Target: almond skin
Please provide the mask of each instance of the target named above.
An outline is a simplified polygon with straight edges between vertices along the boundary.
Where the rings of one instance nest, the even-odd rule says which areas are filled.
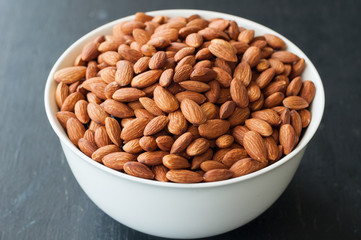
[[[267,163],[267,150],[265,146],[262,138],[261,135],[254,131],[249,131],[244,134],[243,143],[243,145],[249,156],[258,161],[262,163]]]
[[[304,98],[297,96],[289,96],[282,101],[284,106],[291,109],[298,110],[304,109],[308,107],[309,104],[308,103]]]
[[[304,81],[302,87],[302,89],[299,96],[306,100],[308,104],[310,104],[314,98],[316,89],[314,83],[310,81]]]
[[[266,109],[262,110],[254,112],[251,114],[253,118],[257,118],[265,121],[271,125],[274,126],[278,126],[281,122],[279,115],[274,110],[270,109]]]
[[[193,138],[193,137],[192,133],[188,132],[186,132],[177,138],[174,142],[171,148],[170,153],[175,154],[175,153],[179,153],[186,149],[191,142],[192,142]]]
[[[59,82],[63,82],[65,84],[70,84],[75,82],[85,77],[86,70],[87,68],[83,66],[73,66],[75,67],[70,67],[64,68],[55,72],[54,77],[55,81]]]
[[[116,152],[121,152],[121,149],[115,145],[108,145],[101,147],[96,150],[92,155],[91,158],[96,161],[98,162],[102,162],[103,157],[111,153]]]
[[[157,86],[154,91],[154,100],[157,106],[163,111],[168,113],[176,111],[179,107],[179,103],[177,99],[167,90],[160,86]]]
[[[156,165],[158,166],[154,166],[153,165],[152,170],[155,175],[155,180],[162,182],[168,182],[168,179],[166,178],[166,174],[168,171],[168,170],[165,166],[161,165]]]
[[[181,106],[180,107],[183,114],[186,119],[191,123],[195,125],[199,125],[206,122],[207,120],[207,118],[204,112],[200,106],[195,102],[189,99],[185,99],[181,102]]]
[[[145,97],[141,97],[143,98],[139,98],[139,102],[141,103],[144,108],[154,115],[158,116],[163,115],[164,115],[163,111],[159,108],[151,98]]]
[[[300,77],[297,77],[293,79],[288,86],[286,92],[286,96],[297,96],[299,93],[302,87],[302,81]]]
[[[121,102],[130,102],[138,100],[140,97],[144,97],[145,95],[146,94],[142,91],[135,88],[122,88],[118,90],[112,95],[113,99],[118,101]]]
[[[155,83],[159,78],[161,76],[162,70],[149,70],[134,77],[131,82],[131,86],[137,88],[144,88],[149,86]]]
[[[233,113],[236,107],[236,104],[232,101],[228,101],[223,104],[222,104],[220,108],[219,113],[221,119],[225,119],[231,116]]]
[[[264,164],[258,161],[256,161],[251,158],[245,158],[243,159],[242,159],[233,164],[232,166],[229,170],[233,172],[233,177],[238,177],[246,175],[256,171],[264,167]]]
[[[227,167],[223,164],[220,162],[212,160],[209,160],[205,161],[200,164],[200,168],[204,171],[207,172],[214,169],[226,169]]]
[[[112,99],[106,99],[102,104],[102,105],[104,109],[107,113],[119,118],[128,118],[134,116],[134,111],[129,107],[125,104],[114,100]]]
[[[80,138],[78,141],[78,145],[80,150],[86,155],[89,157],[96,151],[98,147],[92,142],[84,138]]]
[[[238,126],[236,125],[243,124],[248,117],[249,117],[250,113],[250,109],[248,107],[244,108],[240,108],[236,107],[232,114],[228,119],[228,120],[230,123],[231,127]]]
[[[183,133],[187,130],[187,125],[188,127],[187,121],[183,114],[180,110],[168,114],[169,121],[168,126],[168,131],[173,134],[178,135],[182,134]]]
[[[249,99],[247,91],[244,85],[239,81],[235,79],[233,79],[230,86],[230,92],[232,99],[239,107],[243,108],[247,107],[249,103]]]
[[[279,139],[281,146],[282,144],[283,150],[285,155],[289,154],[293,149],[295,146],[295,133],[296,135],[294,128],[289,124],[285,124],[281,126],[279,133]]]
[[[310,111],[306,109],[303,109],[299,111],[298,112],[301,118],[302,124],[302,128],[306,128],[310,123],[311,119],[311,113]]]
[[[211,42],[210,46],[208,48],[211,53],[217,57],[218,57],[226,61],[233,62],[237,62],[237,59],[236,52],[233,46],[228,42],[224,40],[220,39],[213,39]]]
[[[186,153],[190,156],[194,156],[202,154],[207,151],[210,145],[209,141],[207,139],[203,138],[200,138],[196,139],[188,145],[187,150],[186,148]]]
[[[156,143],[159,148],[160,149],[164,151],[170,151],[171,148],[174,143],[174,141],[172,137],[170,136],[166,136],[166,135],[164,136],[158,136],[155,141],[156,141]]]
[[[278,158],[279,152],[277,144],[273,137],[268,137],[264,138],[264,143],[266,147],[267,151],[267,153],[269,160],[274,161]]]
[[[165,52],[163,51],[158,51],[158,52],[154,54],[151,58],[149,62],[149,68],[152,69],[161,69],[166,63],[167,56]]]
[[[83,137],[85,133],[85,128],[81,122],[78,119],[74,118],[69,118],[66,123],[66,128],[69,138],[74,145],[78,146],[78,143],[79,139]]]
[[[297,111],[293,110],[290,111],[291,124],[293,127],[297,136],[300,136],[302,131],[302,121],[301,117]]]
[[[148,69],[148,65],[150,60],[150,57],[145,57],[147,56],[140,58],[134,65],[133,67],[134,73],[138,74],[144,72]],[[129,82],[130,84],[131,80],[131,78]],[[118,67],[119,69],[119,66]]]
[[[197,183],[202,181],[203,179],[201,175],[195,172],[188,170],[169,170],[166,175],[167,179],[173,182],[182,183]]]
[[[145,151],[149,152],[154,151],[157,149],[157,144],[155,140],[155,137],[151,136],[142,136],[144,137],[140,138],[139,143],[140,147]]]
[[[207,171],[203,176],[204,182],[212,182],[226,180],[233,177],[233,172],[227,169],[212,169],[214,170]]]
[[[207,84],[199,81],[182,81],[184,82],[180,82],[179,85],[186,89],[190,91],[199,92],[205,92],[209,90],[210,88],[211,87]]]
[[[193,101],[197,103],[197,104],[201,104],[206,101],[206,99],[203,94],[197,93],[199,92],[188,91],[184,91],[176,94],[175,96],[179,102],[181,102],[185,99],[188,99]]]
[[[96,122],[96,123],[104,125],[105,123],[105,119],[109,116],[101,106],[93,103],[89,103],[87,106],[87,111],[89,115],[90,119],[93,119],[91,120]]]
[[[115,81],[120,87],[126,86],[130,84],[133,78],[134,73],[132,64],[131,63],[131,62],[124,60],[117,62],[117,70],[115,74]]]
[[[79,92],[74,92],[67,96],[64,101],[61,108],[61,111],[68,111],[73,112],[74,110],[75,104],[80,100],[84,100],[84,96]]]
[[[68,85],[61,82],[60,82],[57,87],[55,95],[56,101],[59,108],[61,108],[63,103],[68,95],[69,95],[69,89]]]
[[[244,86],[248,86],[252,79],[252,73],[250,65],[246,62],[242,61],[244,62],[239,63],[235,69],[233,74],[233,78],[239,80]]]
[[[143,134],[143,132],[146,126],[149,122],[151,120],[144,118],[136,118],[136,119],[126,124],[123,129],[121,133],[121,139],[128,141],[142,136]]]
[[[213,154],[213,150],[212,149],[208,149],[206,152],[200,155],[193,157],[191,164],[191,169],[194,170],[199,169],[201,163],[207,160],[212,159]]]
[[[261,52],[259,48],[254,46],[252,46],[248,48],[243,55],[242,60],[242,62],[246,62],[247,63],[252,67],[256,66],[259,62],[261,58]]]
[[[236,148],[227,152],[224,156],[222,160],[222,162],[225,166],[230,167],[236,162],[241,159],[247,158],[248,156],[247,151],[243,148]]]
[[[104,156],[102,159],[103,164],[108,167],[113,169],[119,171],[123,170],[123,167],[125,163],[131,161],[135,161],[136,159],[136,157],[132,154],[124,152],[114,152]]]
[[[177,155],[173,154],[169,154],[164,156],[162,161],[165,167],[166,166],[168,168],[172,170],[179,169],[183,169],[188,168],[191,166],[187,159]]]
[[[296,55],[290,52],[286,51],[278,51],[272,54],[272,58],[278,59],[279,60],[284,63],[292,63],[299,60],[299,57]]]
[[[116,146],[120,146],[122,143],[120,136],[121,132],[121,128],[117,120],[113,118],[109,117],[108,116],[105,120],[105,128],[108,135],[110,139]]]
[[[243,142],[245,133],[248,133],[246,132],[251,131],[245,126],[237,126],[235,127],[234,127],[232,131],[232,135],[237,143],[243,146],[244,143]]]
[[[252,102],[254,102],[258,100],[259,98],[260,100],[261,94],[261,90],[259,86],[257,85],[255,81],[250,81],[252,82],[248,85],[247,89],[247,93],[249,97],[249,101]]]
[[[126,162],[123,166],[124,171],[128,174],[133,176],[142,178],[147,179],[154,179],[155,175],[154,174],[149,167],[146,166],[146,165],[139,162],[135,162],[129,161],[131,162]]]
[[[159,116],[154,118],[153,118],[147,125],[144,130],[144,134],[145,136],[149,135],[153,135],[157,133],[166,127],[169,121],[168,117],[166,116]]]
[[[128,153],[136,154],[142,152],[143,150],[140,145],[140,139],[138,138],[136,139],[134,139],[126,142],[123,146],[123,150]]]
[[[137,161],[142,163],[148,166],[153,166],[157,165],[162,164],[162,158],[168,154],[168,152],[160,151],[154,151],[152,152],[145,152],[141,154],[137,157]]]
[[[79,121],[84,124],[88,123],[90,119],[88,114],[87,112],[87,108],[88,102],[84,100],[80,100],[75,104],[74,111],[74,112]]]
[[[266,121],[256,118],[249,118],[251,119],[247,119],[245,122],[246,127],[253,131],[257,132],[263,136],[267,137],[268,136],[272,135],[273,130],[270,124],[269,125]]]
[[[219,119],[211,119],[213,120],[209,120],[203,124],[200,125],[198,129],[201,136],[208,139],[214,139],[219,137],[223,135],[228,131],[230,127],[230,123],[228,121]]]
[[[275,75],[275,70],[272,68],[270,68],[262,72],[256,80],[257,85],[262,89],[268,85],[271,81]]]
[[[286,45],[284,41],[280,38],[272,34],[264,34],[264,36],[266,40],[268,45],[275,49],[285,49],[286,47]]]

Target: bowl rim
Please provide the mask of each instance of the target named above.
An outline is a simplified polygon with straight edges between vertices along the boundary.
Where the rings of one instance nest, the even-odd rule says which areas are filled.
[[[162,182],[135,177],[109,168],[93,160],[80,151],[68,138],[63,129],[61,129],[56,116],[51,113],[50,99],[55,97],[50,95],[50,88],[54,82],[52,77],[66,56],[72,52],[77,46],[86,41],[93,35],[98,32],[111,27],[120,22],[132,19],[135,15],[132,15],[115,20],[105,24],[89,32],[80,38],[67,48],[57,60],[53,66],[48,76],[44,92],[44,101],[46,113],[50,124],[62,143],[73,151],[80,158],[87,163],[92,165],[107,173],[119,178],[130,181],[160,187],[183,188],[190,189],[216,187],[243,182],[256,177],[267,173],[279,167],[289,161],[303,149],[306,147],[316,132],[319,126],[323,116],[325,103],[325,96],[322,81],[317,70],[306,54],[293,43],[285,37],[277,32],[263,25],[247,19],[230,14],[212,11],[193,9],[167,9],[147,12],[147,14],[154,15],[168,15],[189,16],[193,14],[206,15],[214,15],[214,17],[218,17],[240,21],[254,26],[255,29],[260,28],[280,37],[286,42],[287,46],[292,45],[292,47],[298,50],[307,63],[307,67],[311,68],[314,77],[311,81],[317,83],[316,95],[319,95],[320,102],[317,102],[317,108],[320,113],[317,118],[312,117],[310,125],[314,121],[314,126],[311,130],[309,125],[307,131],[302,138],[296,147],[292,152],[275,163],[255,172],[239,177],[215,182],[185,183]]]

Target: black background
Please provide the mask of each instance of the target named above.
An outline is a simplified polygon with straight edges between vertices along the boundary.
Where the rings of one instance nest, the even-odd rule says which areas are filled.
[[[261,1],[257,0],[247,1],[155,1],[106,1],[68,0],[58,1],[36,0],[31,1],[21,0],[0,0],[0,239],[159,239],[138,232],[123,226],[106,215],[91,202],[80,188],[69,169],[56,136],[46,119],[43,101],[43,92],[47,76],[53,64],[68,46],[89,31],[107,22],[141,11],[178,8],[187,8],[213,10],[237,15],[263,24],[286,36],[304,51],[314,63],[323,80],[326,94],[326,107],[324,117],[318,132],[310,143],[303,160],[292,182],[277,202],[262,215],[247,225],[228,233],[208,239],[361,239],[361,131],[360,96],[361,88],[360,77],[361,55],[360,42],[361,34],[361,1]]]

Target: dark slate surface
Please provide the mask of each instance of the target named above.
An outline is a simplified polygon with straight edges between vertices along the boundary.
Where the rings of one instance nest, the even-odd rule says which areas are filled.
[[[58,57],[70,44],[89,31],[109,21],[132,14],[137,11],[178,8],[188,8],[216,10],[241,16],[264,24],[286,36],[303,50],[314,63],[323,79],[327,98],[325,115],[319,130],[309,146],[298,171],[286,191],[270,209],[249,224],[226,234],[208,239],[361,239],[361,131],[360,96],[361,90],[360,77],[361,55],[360,42],[361,34],[361,1],[262,1],[256,0],[246,1],[88,1],[6,0],[0,0],[0,7],[0,171],[0,239],[159,239],[138,232],[121,225],[106,215],[91,202],[80,188],[69,169],[56,136],[48,124],[43,105],[43,90],[48,73]]]

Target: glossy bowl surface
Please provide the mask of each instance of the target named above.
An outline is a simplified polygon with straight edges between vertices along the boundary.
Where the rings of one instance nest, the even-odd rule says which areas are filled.
[[[89,41],[97,36],[111,33],[113,27],[119,22],[132,19],[133,16],[122,18],[104,25],[88,33],[73,44],[62,54],[53,67],[47,79],[44,97],[46,113],[52,127],[58,137],[70,167],[75,177],[84,191],[97,206],[114,219],[125,225],[142,232],[153,235],[170,238],[200,238],[220,234],[242,226],[257,217],[273,204],[286,188],[298,167],[307,145],[315,133],[322,119],[325,101],[323,85],[319,75],[313,64],[301,50],[286,38],[267,27],[243,18],[223,13],[199,10],[179,9],[181,10],[164,10],[149,12],[150,15],[187,16],[198,14],[207,19],[216,18],[222,18],[236,21],[239,26],[255,30],[256,36],[261,34],[270,33],[281,37],[286,43],[290,51],[305,59],[307,66],[301,78],[313,81],[316,87],[316,94],[310,109],[312,113],[312,120],[304,135],[296,148],[291,153],[274,164],[254,173],[237,178],[218,182],[189,184],[165,183],[138,178],[124,174],[108,168],[92,160],[81,152],[68,138],[65,131],[57,120],[55,115],[58,110],[55,99],[56,82],[52,80],[54,73],[59,69],[72,65],[75,58],[81,51],[83,46]]]

